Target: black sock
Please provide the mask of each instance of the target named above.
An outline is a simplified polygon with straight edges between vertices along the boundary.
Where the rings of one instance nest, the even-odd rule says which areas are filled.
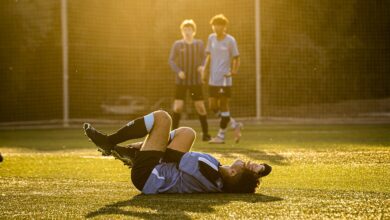
[[[222,129],[226,129],[227,126],[230,120],[230,116],[221,116],[220,124],[220,128]]]
[[[109,141],[114,145],[118,144],[131,139],[141,138],[147,135],[148,131],[146,127],[144,117],[142,117],[134,120],[130,122],[116,132],[108,136]]]
[[[199,119],[201,124],[203,135],[208,135],[208,128],[207,115],[199,115]]]
[[[179,122],[181,118],[181,113],[179,113],[173,112],[172,119],[172,130],[177,129],[179,125]]]

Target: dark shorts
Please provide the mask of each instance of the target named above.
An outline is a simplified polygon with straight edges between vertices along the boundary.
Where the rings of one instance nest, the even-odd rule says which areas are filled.
[[[193,101],[196,101],[203,100],[203,96],[202,85],[194,85],[190,86],[184,85],[176,85],[175,90],[175,99],[181,100],[185,100],[187,93],[188,90],[190,93],[190,95]]]
[[[133,166],[131,172],[131,179],[134,185],[138,190],[142,191],[145,184],[156,165],[160,164],[161,162],[170,163],[175,163],[179,164],[181,158],[185,153],[177,151],[171,149],[167,149],[166,152],[156,151],[141,151],[137,152]]]
[[[231,96],[231,86],[209,86],[209,97],[215,98],[219,98],[223,97],[230,98]]]

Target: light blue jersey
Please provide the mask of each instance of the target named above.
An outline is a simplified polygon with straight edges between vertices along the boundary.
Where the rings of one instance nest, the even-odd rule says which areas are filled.
[[[199,193],[222,192],[223,182],[222,184],[222,179],[218,171],[220,165],[219,161],[210,155],[209,154],[193,152],[188,152],[183,155],[179,164],[173,163],[162,163],[156,166],[146,182],[142,191],[145,194],[172,193]]]
[[[213,34],[209,35],[208,41],[206,49],[206,53],[210,54],[211,59],[210,62],[210,72],[209,85],[214,86],[232,86],[232,77],[225,77],[224,75],[229,73],[231,70],[231,60],[235,57],[239,56],[239,53],[236,41],[234,37],[228,34],[227,34],[223,40],[218,40],[217,36],[214,32]]]

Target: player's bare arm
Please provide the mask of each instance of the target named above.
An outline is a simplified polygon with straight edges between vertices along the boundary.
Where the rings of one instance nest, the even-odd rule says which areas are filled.
[[[184,79],[186,78],[185,73],[186,72],[180,71],[178,74],[179,78]]]
[[[209,72],[210,58],[210,54],[207,54],[205,60],[205,64],[203,68],[202,75],[202,79],[203,83],[207,83],[207,82],[209,78]]]
[[[231,77],[237,74],[240,66],[240,57],[238,56],[236,57],[234,57],[231,62],[231,71],[228,73],[224,75],[227,77]]]

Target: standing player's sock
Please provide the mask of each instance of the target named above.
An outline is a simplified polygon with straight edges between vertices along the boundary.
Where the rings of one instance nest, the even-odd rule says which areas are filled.
[[[199,119],[201,126],[203,135],[208,135],[208,128],[207,115],[199,115]]]
[[[154,124],[154,117],[153,113],[151,113],[143,117],[138,118],[130,122],[116,132],[108,136],[109,141],[114,145],[118,144],[131,139],[141,138],[147,135],[151,130]]]
[[[221,138],[222,139],[224,139],[225,135],[225,132],[228,124],[230,120],[230,112],[221,112],[220,128],[217,136]]]
[[[179,127],[179,123],[181,118],[181,113],[179,113],[173,112],[172,119],[172,130],[177,129]]]
[[[226,129],[224,129],[220,128],[218,132],[217,137],[218,137],[223,140],[224,140],[225,136]]]

